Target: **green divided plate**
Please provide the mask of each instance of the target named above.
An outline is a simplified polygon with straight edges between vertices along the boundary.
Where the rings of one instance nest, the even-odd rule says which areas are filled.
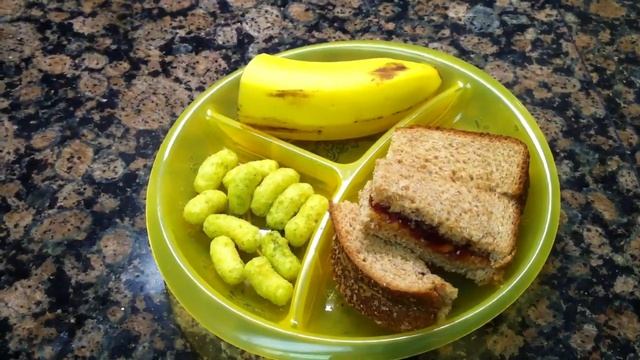
[[[521,295],[539,273],[552,247],[558,226],[560,193],[555,165],[549,148],[534,119],[514,96],[490,76],[471,65],[444,53],[412,45],[374,41],[349,41],[314,45],[284,52],[278,55],[302,60],[335,61],[379,57],[387,57],[432,64],[440,73],[444,81],[438,94],[396,126],[435,122],[453,128],[502,134],[518,138],[528,145],[531,157],[529,194],[521,223],[516,256],[508,268],[504,282],[498,286],[479,287],[461,277],[447,274],[442,275],[459,289],[459,296],[446,320],[429,328],[403,333],[386,332],[352,310],[336,291],[331,275],[329,255],[333,229],[328,215],[324,217],[312,239],[298,254],[304,263],[289,306],[277,307],[262,299],[247,285],[232,287],[223,283],[214,270],[208,254],[209,240],[199,227],[189,225],[182,218],[182,207],[195,194],[192,184],[198,166],[205,157],[225,147],[237,152],[242,161],[263,158],[275,159],[282,166],[293,168],[321,194],[336,202],[345,199],[355,199],[358,191],[371,176],[374,160],[385,155],[391,132],[356,140],[324,142],[289,142],[275,138],[234,121],[239,80],[242,70],[236,71],[211,86],[184,111],[168,133],[157,154],[148,186],[147,201],[147,226],[153,255],[169,289],[188,312],[204,327],[220,338],[247,351],[272,358],[348,358],[385,359],[406,357],[436,348],[472,332],[502,312]],[[253,219],[258,226],[262,219]]]

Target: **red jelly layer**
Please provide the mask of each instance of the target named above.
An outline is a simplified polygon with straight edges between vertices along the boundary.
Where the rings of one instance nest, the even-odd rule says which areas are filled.
[[[454,261],[467,262],[476,262],[480,261],[485,262],[489,262],[488,258],[484,255],[478,253],[467,246],[458,245],[449,241],[438,232],[435,227],[420,221],[414,220],[399,213],[390,211],[389,207],[384,205],[375,203],[370,198],[370,204],[373,210],[380,215],[384,217],[386,221],[396,223],[409,231],[412,237],[421,241],[432,251],[443,255]]]

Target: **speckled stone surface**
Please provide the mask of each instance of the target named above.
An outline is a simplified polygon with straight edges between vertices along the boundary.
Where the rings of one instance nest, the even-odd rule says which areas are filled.
[[[640,358],[640,191],[638,172],[640,161],[640,5],[636,0],[486,1],[425,0],[421,1],[334,0],[284,1],[225,0],[129,1],[38,1],[4,0],[0,2],[0,344],[0,358],[196,358],[204,348],[210,358],[250,358],[254,357],[205,333],[168,294],[151,256],[146,237],[144,210],[146,184],[155,152],[179,112],[206,86],[261,52],[274,52],[306,44],[345,39],[386,39],[423,45],[453,54],[487,71],[513,91],[537,119],[553,150],[562,188],[561,224],[553,251],[539,278],[513,306],[481,329],[419,359],[474,357],[535,358]]]

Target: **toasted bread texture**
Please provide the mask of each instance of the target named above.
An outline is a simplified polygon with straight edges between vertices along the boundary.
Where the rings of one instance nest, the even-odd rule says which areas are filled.
[[[432,274],[426,266],[415,253],[406,248],[386,241],[376,236],[365,236],[362,230],[358,205],[346,201],[331,205],[330,211],[336,235],[333,245],[331,258],[334,276],[338,289],[348,304],[383,327],[393,331],[407,331],[426,327],[445,317],[457,295],[457,289],[436,275]]]
[[[396,129],[393,134],[389,150],[386,158],[399,164],[411,167],[425,176],[441,178],[473,188],[494,192],[518,199],[524,198],[528,183],[529,154],[526,145],[517,139],[505,136],[448,129],[436,129],[417,126]]]
[[[409,249],[428,264],[450,272],[459,273],[481,285],[496,283],[502,280],[504,269],[491,266],[490,262],[487,258],[475,256],[466,258],[451,256],[436,250],[428,244],[429,239],[418,238],[405,226],[395,221],[385,214],[374,210],[370,205],[370,192],[371,186],[369,182],[360,193],[359,208],[364,233],[368,236],[374,235]]]

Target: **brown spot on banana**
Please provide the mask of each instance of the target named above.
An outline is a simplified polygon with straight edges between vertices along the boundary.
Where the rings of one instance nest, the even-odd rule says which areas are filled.
[[[268,94],[269,96],[273,97],[286,99],[287,98],[291,98],[295,99],[306,98],[310,97],[309,93],[303,89],[287,89],[285,90],[276,90]]]
[[[354,120],[353,123],[365,123],[369,122],[382,120],[382,119],[391,117],[399,115],[407,112],[418,105],[422,103],[418,103],[417,105],[413,105],[408,107],[404,109],[398,110],[390,114],[385,115],[381,115],[376,117],[361,119]]]
[[[414,105],[407,107],[407,108],[396,111],[390,114],[390,116],[392,116],[400,114],[409,110],[416,106],[416,105]],[[422,103],[418,103],[417,105],[418,105]]]
[[[295,133],[314,134],[322,134],[323,131],[320,129],[307,130],[299,129],[284,127],[270,126],[257,124],[247,123],[246,124],[251,126],[259,130],[266,132],[281,132],[293,134]]]
[[[384,116],[377,116],[377,117],[365,119],[362,119],[354,120],[353,123],[365,123],[367,122],[380,120],[384,118]]]
[[[243,115],[239,115],[237,120],[242,123],[254,126],[260,126],[259,124],[267,123],[272,124],[278,124],[286,125],[291,123],[278,118],[272,117],[259,117]],[[276,125],[264,125],[267,126],[272,126],[277,127]]]
[[[270,117],[257,117],[242,115],[237,119],[243,123],[258,129],[262,129],[265,131],[280,131],[292,133],[310,133],[308,134],[316,133],[320,134],[323,131],[319,129],[309,130],[298,129],[285,126],[263,125],[266,122],[273,124],[289,125],[290,123],[281,119]],[[399,115],[407,112],[416,106],[422,104],[418,102],[418,104],[410,106],[404,109],[398,110],[390,114],[384,115],[380,115],[375,117],[358,119],[351,121],[352,124],[361,123],[365,123],[379,121],[385,118]]]
[[[372,71],[371,74],[377,79],[382,81],[391,79],[395,77],[399,73],[403,71],[409,69],[405,65],[400,63],[390,62]]]

